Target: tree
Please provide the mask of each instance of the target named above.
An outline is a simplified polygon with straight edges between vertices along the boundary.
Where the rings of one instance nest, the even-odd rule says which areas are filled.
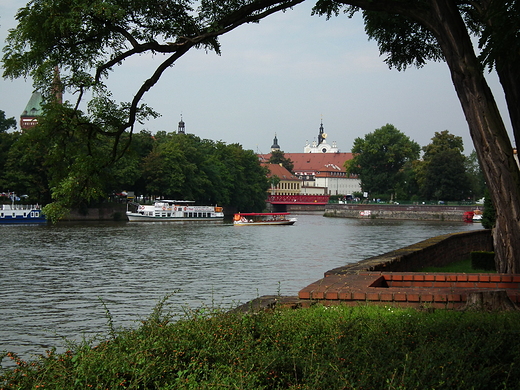
[[[7,131],[12,128],[12,129],[16,129],[17,122],[14,117],[6,118],[4,111],[0,110],[0,171],[4,177],[5,175],[5,164],[7,160],[9,150],[14,142],[18,138],[18,134],[8,133]],[[0,176],[0,189],[5,188],[2,178]]]
[[[436,132],[431,143],[423,148],[424,153],[423,157],[423,161],[418,172],[418,178],[423,197],[427,199],[459,201],[463,200],[470,193],[469,182],[465,167],[465,158],[463,154],[463,144],[462,137],[458,137],[451,134],[447,130],[440,132]]]
[[[3,133],[12,128],[16,129],[17,124],[15,119],[14,117],[8,118],[6,118],[5,113],[4,111],[0,110],[0,133]]]
[[[294,168],[294,164],[292,160],[290,158],[286,158],[284,152],[279,150],[274,150],[272,152],[268,162],[271,164],[280,164],[290,172],[292,173]]]
[[[497,218],[493,234],[497,272],[520,273],[520,172],[513,157],[512,146],[495,100],[483,74],[484,66],[475,53],[469,33],[463,19],[466,10],[477,10],[482,3],[487,10],[488,22],[493,22],[494,11],[503,11],[499,20],[504,20],[512,13],[511,22],[491,30],[477,23],[476,28],[484,38],[491,37],[488,48],[501,44],[501,37],[507,42],[513,40],[517,46],[518,21],[519,17],[517,1],[497,2],[493,1],[455,2],[448,0],[425,0],[421,1],[405,0],[318,0],[314,12],[330,16],[344,10],[351,15],[360,9],[364,10],[365,25],[369,35],[377,40],[382,52],[392,54],[389,58],[390,64],[397,64],[403,68],[413,64],[421,66],[429,59],[446,61],[449,68],[454,86],[467,121],[476,152],[482,167],[496,210]],[[501,55],[510,49],[490,50],[492,62],[500,58],[500,68],[509,70],[511,78],[501,77],[502,85],[514,83],[519,72],[518,61],[520,57],[517,49],[514,55]],[[520,110],[519,106],[509,105],[509,110],[514,112]],[[507,4],[505,8],[494,8],[496,3]],[[517,82],[511,89],[516,91],[519,87]]]
[[[486,193],[486,183],[475,151],[473,150],[470,155],[466,157],[465,162],[466,171],[468,178],[469,186],[471,191],[471,195],[473,200],[477,200],[483,198]]]
[[[390,123],[371,133],[367,134],[364,139],[360,138],[356,138],[352,148],[353,158],[345,163],[347,173],[352,174],[359,174],[361,181],[361,186],[364,192],[368,192],[372,194],[386,194],[393,198],[398,187],[403,185],[404,177],[402,170],[406,163],[419,158],[420,147],[417,143],[401,132]]]

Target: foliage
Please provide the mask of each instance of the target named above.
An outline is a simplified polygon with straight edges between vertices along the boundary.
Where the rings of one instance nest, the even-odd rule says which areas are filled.
[[[419,157],[420,147],[417,143],[401,132],[391,124],[387,124],[362,138],[355,138],[352,150],[354,157],[346,163],[346,169],[349,174],[359,174],[363,191],[373,194],[386,194],[393,196],[398,187],[404,183],[404,177],[402,169],[407,162],[417,159]]]
[[[488,191],[486,191],[484,199],[484,208],[481,221],[482,225],[485,229],[491,229],[495,227],[496,219],[496,211],[492,200],[490,196]]]
[[[263,389],[390,389],[515,388],[520,379],[520,373],[515,367],[520,363],[519,312],[497,313],[416,310],[366,306],[354,307],[336,306],[326,307],[318,305],[307,309],[292,310],[282,309],[245,314],[202,310],[188,311],[183,319],[173,323],[170,316],[157,310],[136,329],[116,330],[111,326],[111,338],[94,346],[86,341],[61,354],[53,350],[35,361],[24,361],[11,352],[4,356],[17,363],[17,367],[0,373],[0,387],[14,389],[50,388],[55,389],[116,388],[139,389],[212,389],[218,388]]]
[[[471,188],[471,195],[474,200],[480,199],[485,196],[486,188],[486,184],[485,180],[476,152],[472,151],[469,156],[465,157],[465,168],[468,179],[469,185],[470,190]]]
[[[8,130],[11,129],[16,129],[16,121],[14,117],[8,118],[5,117],[5,112],[0,109],[0,172],[5,173],[5,165],[8,157],[8,153],[11,147],[15,142],[19,135],[17,132],[9,133]],[[0,176],[0,188],[5,188],[9,187],[13,190],[15,189],[7,185],[9,184]]]
[[[268,162],[271,164],[280,164],[290,172],[292,173],[294,168],[294,164],[292,160],[289,158],[285,157],[285,155],[283,151],[277,150],[271,151],[271,155]]]
[[[450,201],[455,200],[464,200],[470,193],[469,186],[469,182],[465,167],[465,158],[463,154],[463,144],[462,137],[458,137],[451,134],[447,130],[440,132],[436,132],[431,143],[423,148],[424,154],[422,164],[417,165],[417,176],[423,197],[427,199],[444,200]]]
[[[16,129],[17,123],[15,118],[13,117],[10,118],[6,118],[5,113],[4,111],[0,110],[0,133],[4,133],[8,131],[10,129]]]

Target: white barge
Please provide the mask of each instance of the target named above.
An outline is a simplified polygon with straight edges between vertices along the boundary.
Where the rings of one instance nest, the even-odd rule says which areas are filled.
[[[158,221],[162,222],[187,221],[221,221],[224,217],[223,208],[218,206],[199,206],[193,205],[194,201],[174,200],[160,200],[151,205],[137,205],[137,211],[127,211],[126,214],[130,222],[154,222]]]

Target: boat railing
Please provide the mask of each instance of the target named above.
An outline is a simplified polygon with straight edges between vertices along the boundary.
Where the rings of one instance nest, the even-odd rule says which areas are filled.
[[[0,210],[8,211],[19,210],[39,210],[41,206],[37,205],[33,205],[17,204],[1,204],[0,206]]]

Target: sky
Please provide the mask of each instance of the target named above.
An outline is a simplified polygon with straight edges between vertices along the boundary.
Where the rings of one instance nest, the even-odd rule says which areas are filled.
[[[178,60],[176,64],[165,72],[160,80],[144,97],[144,102],[160,113],[161,117],[136,126],[136,130],[175,132],[182,117],[187,131],[203,139],[239,144],[258,153],[269,153],[275,134],[282,151],[289,153],[302,153],[306,142],[316,141],[321,121],[330,143],[335,141],[340,152],[350,152],[355,140],[390,123],[421,146],[429,144],[435,133],[445,130],[463,138],[466,155],[474,149],[466,122],[445,63],[429,63],[421,69],[410,68],[403,72],[388,68],[379,52],[376,41],[368,41],[360,16],[350,20],[343,15],[329,19],[311,15],[312,1],[308,1],[286,12],[272,15],[257,24],[244,25],[220,37],[222,55],[193,49]],[[108,83],[117,101],[130,101],[142,81],[151,75],[162,58],[142,55],[114,68]],[[0,80],[0,108],[9,117],[18,119],[32,95],[32,80]],[[3,47],[8,30],[17,26],[13,15],[27,3],[23,0],[2,0],[0,7],[0,39]],[[502,114],[506,113],[503,95],[495,75],[491,74],[488,79]],[[507,115],[502,115],[511,136],[511,128]],[[65,94],[64,99],[74,100],[75,96]]]

